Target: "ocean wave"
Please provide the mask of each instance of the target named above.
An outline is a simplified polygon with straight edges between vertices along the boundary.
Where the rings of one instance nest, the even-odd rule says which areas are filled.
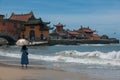
[[[67,62],[81,63],[84,64],[98,64],[101,65],[99,64],[108,65],[119,65],[120,67],[120,51],[114,51],[106,53],[100,52],[100,51],[86,52],[81,52],[74,50],[70,50],[72,51],[65,51],[57,52],[56,54],[60,56],[59,59],[60,60]]]
[[[120,46],[120,44],[80,44],[80,46]]]
[[[70,50],[68,51],[64,51],[56,52],[56,54],[54,55],[49,56],[51,55],[45,55],[33,54],[29,54],[29,58],[32,59],[38,60],[42,60],[50,62],[56,62],[71,63],[84,64],[91,65],[95,64],[96,65],[107,65],[120,66],[120,51],[114,51],[106,53],[100,52],[101,51],[86,52],[81,52],[74,50]],[[0,51],[0,56],[12,57],[16,58],[20,58],[21,56],[21,54],[19,53],[14,53],[4,52]]]
[[[106,59],[111,59],[120,60],[120,51],[114,51],[105,53],[103,52],[98,51],[88,52],[80,52],[75,50],[72,50],[68,51],[63,51],[55,53],[58,55],[65,56],[79,57],[82,58],[93,58]]]
[[[104,46],[109,44],[80,44],[80,46]]]

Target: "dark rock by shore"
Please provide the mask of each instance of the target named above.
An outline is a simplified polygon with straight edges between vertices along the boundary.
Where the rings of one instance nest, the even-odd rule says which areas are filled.
[[[5,45],[9,44],[8,43],[8,41],[6,39],[2,38],[0,38],[0,46]]]

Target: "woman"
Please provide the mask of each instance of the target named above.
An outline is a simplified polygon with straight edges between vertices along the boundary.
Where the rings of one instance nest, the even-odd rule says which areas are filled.
[[[21,62],[22,67],[23,69],[25,64],[26,68],[27,70],[27,67],[28,63],[29,65],[28,54],[28,48],[24,45],[23,47],[22,45],[21,53],[22,51]]]

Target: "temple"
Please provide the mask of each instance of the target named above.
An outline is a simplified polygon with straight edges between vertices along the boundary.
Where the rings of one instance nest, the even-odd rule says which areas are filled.
[[[66,26],[60,23],[56,24],[58,25],[54,25],[55,27],[55,28],[51,34],[51,38],[54,39],[100,39],[100,36],[97,34],[95,34],[93,33],[97,31],[93,30],[92,30],[88,27],[82,27],[81,25],[80,29],[71,31],[70,30],[66,30],[62,27]]]
[[[32,42],[33,40],[33,42],[46,40],[49,44],[57,42],[64,43],[68,44],[72,43],[68,41],[70,41],[74,44],[78,43],[79,40],[79,43],[100,43],[98,42],[103,43],[118,43],[119,41],[114,38],[110,38],[106,35],[104,35],[100,36],[100,35],[96,33],[96,30],[93,30],[88,27],[79,26],[81,27],[78,29],[73,30],[65,29],[63,28],[67,26],[59,22],[58,24],[52,26],[54,26],[53,30],[50,26],[49,27],[50,22],[45,22],[41,19],[43,18],[36,18],[33,12],[32,11],[26,14],[20,14],[12,13],[10,17],[9,18],[5,18],[5,16],[1,14],[0,15],[0,33],[9,35],[11,36],[11,35],[17,39],[24,38]],[[50,30],[52,29],[52,31],[50,34]],[[65,41],[67,42],[64,42]]]
[[[35,17],[32,11],[30,13],[24,14],[18,14],[12,13],[10,17],[7,19],[2,18],[4,17],[4,15],[0,15],[0,32],[2,32],[13,35],[14,36],[19,39],[20,38],[25,38],[32,41],[33,39],[33,41],[40,40],[46,40],[50,38],[49,31],[50,27],[47,25],[51,23],[49,22],[45,22],[40,18],[35,18]]]

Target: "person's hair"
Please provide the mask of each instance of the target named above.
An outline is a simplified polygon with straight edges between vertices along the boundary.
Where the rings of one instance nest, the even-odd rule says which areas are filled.
[[[25,44],[23,47],[22,45],[22,50],[27,50],[27,48]]]

